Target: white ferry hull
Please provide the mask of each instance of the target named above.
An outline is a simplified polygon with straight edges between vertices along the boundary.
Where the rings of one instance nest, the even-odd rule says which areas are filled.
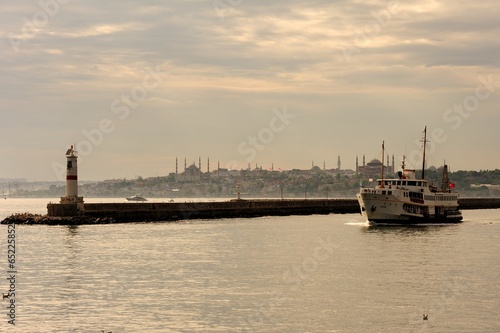
[[[423,205],[412,205],[399,200],[395,197],[391,196],[384,196],[368,193],[358,193],[357,198],[360,206],[361,212],[368,222],[375,224],[388,224],[401,225],[424,224],[459,223],[462,219],[460,212],[449,207],[431,207]],[[443,208],[447,210],[445,214]]]

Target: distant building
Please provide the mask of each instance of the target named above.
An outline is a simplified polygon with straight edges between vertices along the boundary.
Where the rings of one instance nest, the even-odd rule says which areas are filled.
[[[321,168],[317,166],[313,166],[310,170],[311,173],[320,173],[322,172]]]
[[[199,181],[201,180],[203,176],[203,171],[202,173],[199,167],[197,167],[193,162],[193,164],[186,168],[184,172],[179,174],[176,174],[176,180],[179,182],[194,182]]]
[[[381,161],[377,159],[373,159],[364,166],[358,166],[357,165],[356,170],[358,174],[362,174],[365,178],[379,178],[381,177],[382,167],[382,163]],[[394,166],[385,165],[384,170],[384,174],[387,175],[392,175],[394,172]]]
[[[490,190],[498,190],[500,189],[500,185],[486,184],[472,184],[469,186],[473,189],[486,188]]]
[[[220,178],[237,177],[241,175],[241,170],[230,170],[226,168],[219,168],[216,170],[212,171],[212,177],[216,178]],[[250,174],[251,175],[253,172],[250,173]]]

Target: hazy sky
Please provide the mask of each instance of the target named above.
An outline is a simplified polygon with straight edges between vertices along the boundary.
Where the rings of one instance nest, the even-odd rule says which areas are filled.
[[[30,180],[55,180],[62,174],[58,171],[65,162],[64,152],[75,142],[80,153],[79,178],[89,180],[165,175],[174,171],[176,156],[182,171],[185,156],[189,165],[201,156],[203,171],[209,156],[212,171],[220,160],[221,167],[239,168],[257,164],[267,168],[310,168],[313,160],[320,167],[335,168],[340,154],[343,168],[354,169],[356,155],[379,159],[383,139],[388,154],[415,156],[424,126],[428,126],[429,137],[432,143],[428,165],[440,165],[446,159],[452,171],[500,168],[500,3],[496,0],[387,1],[299,0],[280,1],[238,0],[127,1],[123,0],[3,0],[0,15],[0,178],[24,177]]]

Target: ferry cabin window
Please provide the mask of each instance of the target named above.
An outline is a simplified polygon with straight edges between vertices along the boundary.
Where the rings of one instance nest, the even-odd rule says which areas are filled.
[[[403,181],[402,185],[403,183],[403,186],[407,186],[407,181]]]
[[[397,181],[397,186],[401,186],[402,181],[401,183],[401,181]]]
[[[408,186],[416,186],[416,183],[418,182],[414,181],[408,181]]]
[[[423,199],[423,193],[415,192],[411,192],[409,193],[410,198],[414,198]]]
[[[381,185],[381,181],[377,181],[377,185],[380,186]]]

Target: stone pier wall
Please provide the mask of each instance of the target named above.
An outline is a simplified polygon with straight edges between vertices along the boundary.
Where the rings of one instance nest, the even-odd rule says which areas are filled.
[[[493,209],[500,208],[500,198],[464,198],[459,200],[459,208],[464,210],[475,209]]]
[[[104,216],[116,219],[118,221],[141,221],[194,219],[215,218],[250,217],[284,215],[299,215],[341,213],[359,213],[359,207],[356,200],[351,199],[339,200],[246,200],[222,202],[198,202],[176,203],[115,203],[85,204],[85,216],[100,217]]]

